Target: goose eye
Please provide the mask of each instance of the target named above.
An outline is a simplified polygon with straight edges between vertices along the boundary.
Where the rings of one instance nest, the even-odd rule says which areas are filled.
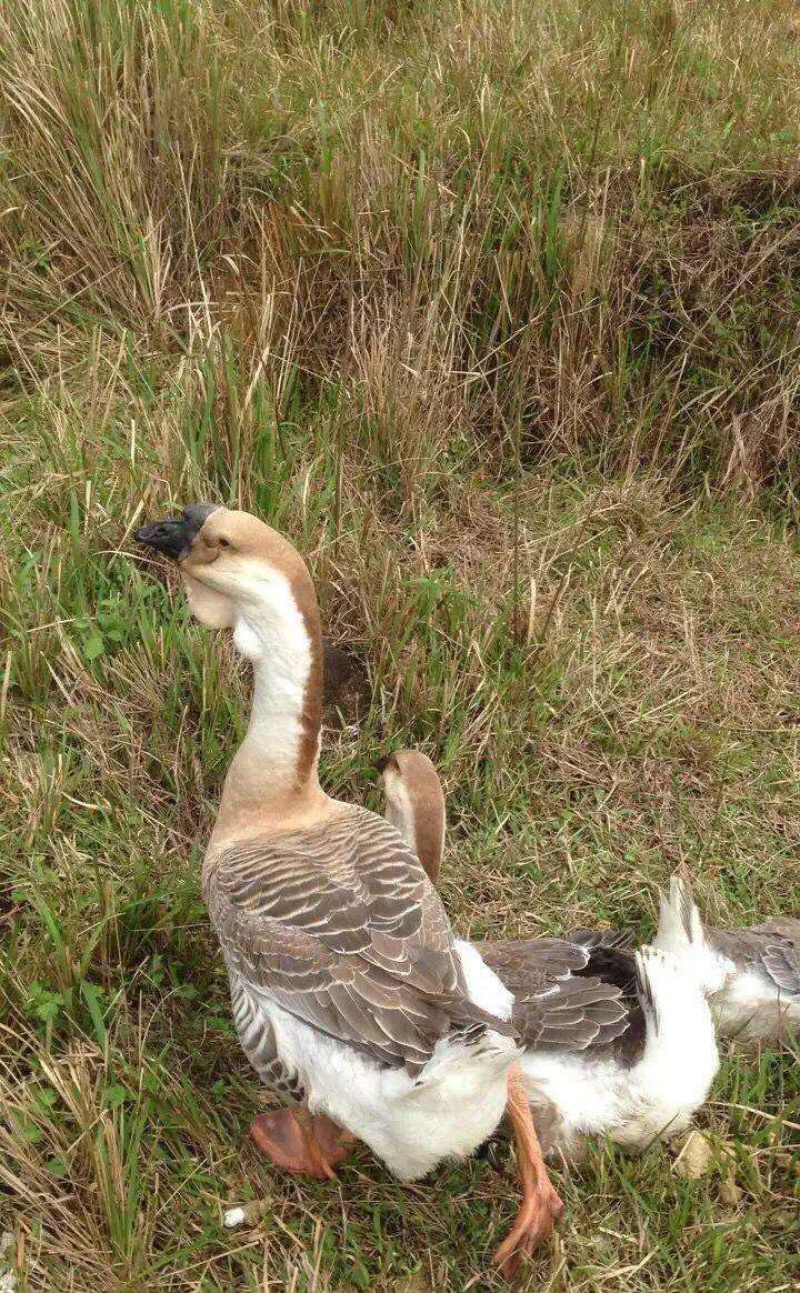
[[[218,540],[218,544],[220,548],[226,548],[226,549],[230,547],[230,540],[221,536]]]

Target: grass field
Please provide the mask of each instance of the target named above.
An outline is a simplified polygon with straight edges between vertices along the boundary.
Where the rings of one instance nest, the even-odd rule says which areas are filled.
[[[551,0],[417,0],[6,0],[0,11],[0,614],[2,621],[0,864],[0,1289],[84,1293],[376,1289],[400,1293],[501,1288],[488,1257],[516,1207],[515,1179],[476,1162],[402,1189],[364,1151],[326,1188],[280,1179],[243,1140],[260,1093],[232,1034],[222,967],[198,892],[199,866],[221,780],[246,718],[247,679],[226,645],[190,621],[171,575],[133,549],[135,525],[193,499],[239,503],[285,531],[307,555],[320,591],[327,640],[352,659],[350,682],[330,698],[322,775],[332,793],[377,807],[375,757],[400,744],[422,745],[441,766],[451,814],[444,897],[463,933],[559,932],[577,923],[620,921],[651,934],[658,886],[683,862],[709,918],[733,922],[800,908],[800,11],[781,0]],[[600,1145],[581,1175],[559,1180],[569,1211],[556,1246],[530,1268],[528,1287],[559,1290],[788,1290],[798,1283],[800,1088],[796,1048],[747,1057],[732,1049],[700,1122],[735,1153],[737,1192],[716,1173],[687,1182],[660,1148],[631,1161]],[[271,1205],[252,1229],[223,1231],[222,1206],[255,1197]]]

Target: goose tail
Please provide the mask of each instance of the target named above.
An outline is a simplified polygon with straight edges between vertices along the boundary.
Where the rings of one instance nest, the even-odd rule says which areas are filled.
[[[645,1035],[643,1052],[631,1075],[632,1085],[649,1109],[649,1122],[656,1135],[670,1137],[686,1127],[694,1113],[706,1099],[720,1064],[714,1023],[705,994],[677,957],[652,946],[644,946],[636,954],[636,991],[644,1017]]]
[[[679,876],[672,876],[668,894],[660,893],[659,923],[654,943],[655,948],[672,955],[679,961],[684,973],[692,978],[699,989],[707,996],[721,990],[725,980],[725,966],[707,937],[688,881]]]

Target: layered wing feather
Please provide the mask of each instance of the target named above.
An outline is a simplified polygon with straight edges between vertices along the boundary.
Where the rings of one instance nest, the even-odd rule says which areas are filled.
[[[485,962],[515,996],[512,1019],[524,1046],[574,1051],[607,1045],[623,1034],[629,1026],[630,1016],[619,986],[586,972],[591,969],[592,948],[565,940],[542,939],[481,943],[477,945]]]
[[[800,920],[777,917],[752,928],[736,929],[705,928],[706,937],[714,948],[742,969],[757,968],[771,981],[777,991],[785,995],[800,995]]]
[[[316,828],[241,842],[224,849],[209,868],[205,886],[206,901],[230,970],[244,979],[250,989],[321,1032],[350,1044],[384,1064],[420,1071],[438,1041],[449,1034],[491,1028],[509,1033],[509,1026],[483,1012],[468,999],[447,916],[424,871],[395,828],[367,810],[342,806],[340,814]]]
[[[592,929],[585,926],[577,929],[569,931],[565,936],[566,941],[579,944],[591,950],[604,949],[611,951],[621,951],[634,953],[636,945],[635,935],[630,930]]]
[[[760,939],[759,958],[763,968],[781,992],[788,995],[800,995],[800,920],[778,917],[753,928],[750,933]]]

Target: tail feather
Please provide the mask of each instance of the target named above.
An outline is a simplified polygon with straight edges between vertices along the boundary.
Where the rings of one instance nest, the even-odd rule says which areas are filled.
[[[660,904],[659,924],[654,945],[662,951],[669,951],[677,955],[692,948],[702,947],[705,943],[705,936],[701,919],[689,885],[682,877],[674,876],[670,880],[668,896],[661,892],[659,896]]]
[[[705,937],[702,922],[689,885],[685,880],[677,876],[672,876],[670,883],[670,898],[673,904],[678,906],[687,938],[690,943],[700,943],[705,941]]]
[[[710,995],[719,991],[725,982],[726,964],[706,935],[703,924],[689,885],[683,878],[675,876],[670,880],[669,895],[660,894],[660,915],[658,928],[654,942],[655,947],[676,957],[685,971],[705,994]]]
[[[463,1073],[469,1081],[473,1081],[476,1073],[480,1070],[482,1085],[496,1076],[505,1073],[521,1053],[513,1038],[499,1032],[483,1029],[470,1033],[451,1034],[438,1043],[431,1057],[414,1082],[411,1095],[435,1083],[458,1080],[459,1074]]]
[[[659,1030],[659,1012],[655,995],[649,973],[648,967],[652,960],[653,948],[642,948],[635,954],[636,993],[644,1015],[646,1035],[657,1035]]]

